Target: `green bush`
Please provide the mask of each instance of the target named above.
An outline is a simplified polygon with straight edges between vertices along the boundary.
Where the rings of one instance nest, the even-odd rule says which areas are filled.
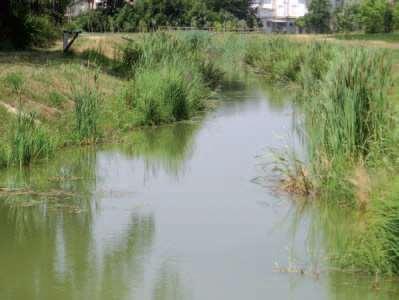
[[[387,1],[383,0],[365,0],[361,6],[361,12],[362,24],[364,29],[366,33],[379,33],[388,32],[392,31],[393,27],[393,13],[391,5]]]
[[[29,45],[40,47],[47,47],[51,45],[59,36],[60,38],[60,32],[55,28],[57,28],[53,23],[49,16],[42,16],[28,15],[24,22],[26,32],[29,34],[29,41],[30,41]]]
[[[142,47],[138,43],[131,41],[127,44],[127,45],[122,48],[122,53],[121,66],[126,69],[130,70],[134,70],[139,64],[140,63],[143,56],[143,51]]]
[[[105,32],[110,31],[110,26],[108,17],[105,11],[101,10],[89,10],[89,11],[79,16],[76,21],[77,26],[82,29],[89,32]]]
[[[338,7],[334,12],[335,20],[335,32],[350,32],[362,29],[361,28],[361,12],[359,4],[346,4],[342,7]]]

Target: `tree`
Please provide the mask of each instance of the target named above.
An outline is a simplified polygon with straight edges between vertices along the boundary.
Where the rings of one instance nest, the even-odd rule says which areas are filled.
[[[312,0],[309,6],[308,13],[304,18],[305,28],[309,31],[317,33],[328,33],[330,30],[331,12],[331,5],[329,0]]]
[[[361,29],[361,20],[360,5],[356,4],[348,4],[338,8],[334,11],[335,27],[335,31],[340,32],[348,32],[355,31]]]
[[[48,42],[48,39],[53,39],[56,33],[54,22],[59,24],[63,22],[65,11],[71,0],[0,0],[0,39],[3,43],[0,46],[4,47],[25,48],[33,45],[36,43]]]
[[[393,9],[391,5],[385,0],[365,0],[361,6],[361,12],[362,24],[366,33],[376,33],[389,32],[393,30],[393,19],[394,21],[393,13]]]

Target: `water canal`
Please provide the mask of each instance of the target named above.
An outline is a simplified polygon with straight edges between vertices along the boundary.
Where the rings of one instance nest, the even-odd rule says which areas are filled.
[[[131,136],[131,143],[94,149],[86,148],[65,151],[49,163],[22,171],[5,170],[0,176],[1,184],[22,189],[19,195],[3,197],[0,208],[0,300],[144,299],[187,300],[238,299],[399,299],[399,282],[388,281],[377,288],[373,288],[373,278],[327,271],[323,263],[323,238],[311,243],[309,236],[311,213],[303,212],[298,215],[298,204],[252,180],[269,172],[261,167],[272,158],[264,154],[271,148],[284,148],[287,144],[296,145],[294,109],[290,106],[259,88],[242,88],[223,91],[221,105],[202,120],[138,132]],[[34,190],[36,194],[23,193],[28,190]]]

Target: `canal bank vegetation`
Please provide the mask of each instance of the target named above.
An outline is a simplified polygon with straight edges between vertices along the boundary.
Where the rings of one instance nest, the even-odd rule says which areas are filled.
[[[398,87],[395,82],[398,73],[392,71],[392,62],[398,54],[386,50],[335,45],[323,42],[309,43],[299,43],[278,38],[269,40],[256,40],[248,45],[247,61],[256,68],[259,73],[279,83],[292,84],[296,87],[298,103],[303,112],[301,129],[308,152],[308,161],[300,163],[294,158],[281,159],[285,165],[283,185],[289,192],[311,195],[313,199],[326,199],[326,202],[349,212],[350,218],[347,229],[339,233],[342,237],[337,241],[329,241],[328,255],[340,268],[363,272],[397,274],[399,270],[399,236],[397,176],[397,146],[398,138],[396,94]]]
[[[286,38],[255,35],[222,34],[198,32],[180,33],[155,32],[150,34],[85,36],[76,43],[74,52],[65,56],[56,50],[37,50],[30,52],[9,52],[0,54],[0,117],[6,121],[0,123],[0,166],[26,165],[39,159],[48,158],[58,149],[71,145],[90,144],[118,140],[123,133],[142,127],[151,127],[190,119],[208,108],[209,99],[220,84],[237,78],[239,69],[255,73],[278,85],[290,85],[297,95],[298,106],[303,112],[301,129],[309,154],[308,162],[297,162],[289,172],[291,192],[302,186],[302,192],[353,211],[353,223],[358,225],[350,228],[342,246],[346,253],[339,256],[330,255],[341,267],[377,273],[399,273],[399,246],[397,188],[399,180],[395,174],[397,167],[397,116],[394,96],[397,89],[391,68],[391,60],[396,58],[394,53],[378,49],[358,48],[324,42],[298,42]]]
[[[228,80],[228,73],[236,75],[235,69],[231,67],[238,54],[226,49],[240,44],[238,35],[214,36],[207,33],[199,32],[176,34],[159,32],[151,34],[123,36],[98,36],[83,38],[77,42],[74,52],[64,56],[59,50],[38,50],[22,52],[6,52],[1,54],[0,89],[0,112],[7,121],[1,125],[0,166],[27,165],[36,160],[50,157],[55,149],[76,144],[91,144],[118,139],[118,134],[143,126],[152,126],[187,120],[199,114],[209,107],[208,99],[223,81]],[[49,145],[43,145],[42,139],[49,141]]]

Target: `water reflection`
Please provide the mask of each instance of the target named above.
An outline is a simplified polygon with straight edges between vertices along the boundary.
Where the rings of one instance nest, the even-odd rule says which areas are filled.
[[[66,151],[49,163],[42,164],[31,169],[12,169],[2,173],[0,178],[1,186],[6,186],[16,192],[1,195],[0,216],[0,299],[129,299],[138,292],[144,281],[146,257],[150,256],[155,232],[155,222],[153,213],[141,209],[133,204],[134,193],[116,194],[107,189],[111,167],[103,173],[105,158],[109,150],[98,151],[92,148],[81,148],[76,150]],[[124,153],[128,159],[139,157],[145,162],[146,171],[154,175],[161,169],[176,176],[184,169],[184,163],[191,155],[193,148],[193,136],[198,128],[197,124],[180,124],[155,130],[150,129],[137,132],[130,136],[130,143],[126,143],[110,156]],[[154,288],[154,299],[183,299],[183,290],[179,282],[178,274],[165,265],[160,269]],[[109,204],[117,198],[123,198],[134,205],[119,206],[116,212]]]
[[[152,299],[155,300],[181,300],[190,299],[189,292],[184,285],[180,274],[171,263],[164,262],[159,270],[155,280],[154,285]]]
[[[199,130],[200,124],[196,122],[185,122],[180,124],[169,125],[158,128],[149,128],[137,131],[125,137],[124,143],[120,148],[128,157],[139,158],[145,161],[146,171],[155,176],[160,169],[178,177],[180,172],[184,172],[185,162],[189,160],[195,148],[194,139],[196,133]]]

